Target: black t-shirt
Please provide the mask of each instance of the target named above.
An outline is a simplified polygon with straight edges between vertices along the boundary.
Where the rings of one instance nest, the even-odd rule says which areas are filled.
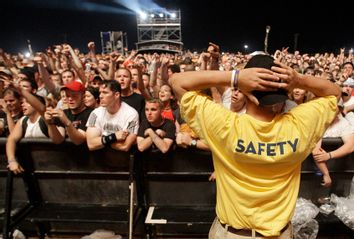
[[[86,124],[90,114],[93,110],[92,108],[85,108],[83,111],[77,114],[73,114],[70,109],[65,109],[64,112],[67,117],[72,123],[72,124],[76,129],[80,129],[84,131],[87,129]]]
[[[132,95],[128,96],[123,96],[121,97],[122,101],[126,103],[137,111],[139,115],[139,121],[142,122],[144,118],[145,119],[146,119],[145,112],[145,98],[141,95],[137,93],[134,92]]]
[[[175,135],[176,131],[175,124],[170,120],[164,120],[163,124],[162,125],[158,127],[153,127],[145,118],[141,123],[139,127],[138,134],[138,136],[145,138],[144,133],[146,129],[150,128],[154,131],[156,132],[157,129],[160,129],[167,133],[166,134],[164,138],[168,138],[173,140],[174,142],[175,138]],[[159,150],[153,143],[151,149],[153,151],[157,150],[158,152]]]

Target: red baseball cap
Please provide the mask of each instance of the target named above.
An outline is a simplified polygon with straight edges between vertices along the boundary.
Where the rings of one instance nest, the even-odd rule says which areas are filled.
[[[73,80],[73,81],[67,84],[66,83],[62,89],[68,89],[75,92],[85,92],[85,87],[82,83],[82,82],[77,80]]]

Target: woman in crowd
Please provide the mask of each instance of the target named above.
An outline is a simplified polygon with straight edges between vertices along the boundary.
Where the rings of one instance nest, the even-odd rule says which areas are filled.
[[[0,111],[0,134],[3,138],[7,136],[11,133],[14,128],[16,123],[22,116],[23,115],[21,105],[21,97],[20,93],[14,88],[10,87],[4,90],[3,95],[3,99],[0,99],[0,103],[2,111]]]
[[[86,107],[95,108],[97,108],[99,105],[99,92],[98,88],[97,88],[90,86],[88,87],[87,87],[85,92],[84,103]]]

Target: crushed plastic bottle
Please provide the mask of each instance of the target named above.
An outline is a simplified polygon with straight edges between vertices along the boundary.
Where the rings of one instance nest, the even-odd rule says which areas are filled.
[[[20,230],[16,229],[13,233],[13,239],[26,239],[26,237]]]

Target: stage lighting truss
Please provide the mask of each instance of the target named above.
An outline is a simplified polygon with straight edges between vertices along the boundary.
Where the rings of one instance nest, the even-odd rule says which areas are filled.
[[[181,29],[181,17],[180,10],[166,10],[160,11],[155,10],[147,12],[148,11],[137,13],[137,25],[138,35],[137,50],[149,50],[181,52],[183,47]]]

